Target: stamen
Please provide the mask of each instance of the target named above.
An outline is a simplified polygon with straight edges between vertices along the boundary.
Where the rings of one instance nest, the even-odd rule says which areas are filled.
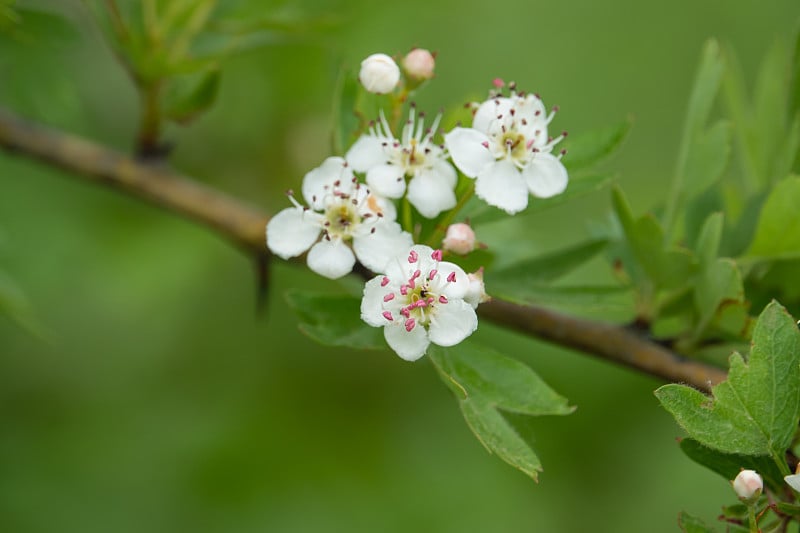
[[[391,312],[387,311],[384,311],[381,315],[389,321],[393,321],[394,320],[392,315]]]
[[[437,261],[441,261],[442,259],[442,250],[438,249],[436,251],[435,249],[431,255],[431,258]]]
[[[385,287],[390,281],[388,277],[384,276],[382,279],[381,283],[381,287]]]
[[[395,298],[395,294],[393,293],[389,293],[385,295],[383,299],[384,302],[388,302],[394,299]]]
[[[421,275],[421,272],[418,268],[412,275],[411,280],[413,280],[417,278]]]
[[[416,323],[416,321],[412,318],[410,318],[405,321],[405,328],[407,332],[411,332],[414,327],[415,327]]]
[[[432,269],[429,273],[428,278],[429,280],[433,280],[437,273],[438,272],[437,269]]]
[[[406,296],[409,287],[406,285],[401,285],[399,291],[401,295]]]
[[[448,302],[446,296],[442,295],[439,298],[439,302],[443,304],[447,304]]]
[[[456,276],[454,271],[448,275],[447,280],[449,282],[455,282],[456,280]]]
[[[408,260],[409,263],[413,263],[417,262],[418,258],[418,255],[416,251],[412,250],[411,250],[409,255]]]

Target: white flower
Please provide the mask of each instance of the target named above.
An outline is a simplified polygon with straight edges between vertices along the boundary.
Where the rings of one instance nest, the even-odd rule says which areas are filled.
[[[484,270],[482,266],[478,271],[468,274],[469,286],[467,293],[464,298],[465,301],[471,305],[473,309],[477,308],[479,304],[489,301],[491,298],[485,291],[485,287],[483,279],[483,274]]]
[[[448,226],[442,245],[445,250],[453,252],[460,255],[466,255],[475,249],[476,243],[476,236],[474,231],[467,223],[457,223]]]
[[[314,272],[332,279],[341,277],[352,271],[356,258],[367,268],[374,271],[382,271],[387,261],[395,255],[399,249],[409,248],[413,242],[410,234],[404,232],[394,220],[395,216],[394,206],[370,193],[366,187],[358,183],[344,160],[339,157],[330,157],[319,167],[309,172],[304,178],[302,188],[303,197],[310,207],[303,207],[290,195],[293,206],[283,210],[270,220],[267,226],[267,246],[274,253],[284,259],[297,256],[308,250],[307,263]],[[347,241],[352,241],[352,249],[346,245]]]
[[[472,128],[457,127],[445,136],[446,146],[456,166],[468,177],[476,178],[475,193],[489,204],[500,208],[511,214],[521,211],[527,207],[529,192],[537,197],[546,198],[559,194],[566,189],[568,178],[567,171],[560,161],[560,156],[551,155],[554,145],[564,138],[564,134],[553,139],[548,137],[547,128],[556,110],[547,116],[543,103],[538,96],[512,92],[510,97],[495,97],[481,104],[475,114]]]
[[[739,498],[745,501],[751,501],[758,498],[760,496],[763,489],[763,481],[760,475],[753,470],[742,470],[732,482],[733,487]]]
[[[359,76],[359,80],[367,91],[377,94],[385,94],[394,90],[398,83],[400,78],[400,69],[391,57],[385,54],[380,53],[376,54],[372,54],[362,61]]]
[[[433,137],[441,116],[436,117],[430,129],[424,129],[424,121],[421,116],[417,122],[413,106],[409,118],[402,132],[401,139],[395,139],[387,120],[382,114],[377,125],[373,126],[368,134],[362,135],[345,155],[348,162],[357,172],[366,172],[367,185],[376,193],[387,198],[400,198],[406,193],[406,178],[410,178],[407,195],[409,201],[424,217],[432,218],[457,204],[454,190],[457,179],[456,171],[447,160],[447,155],[442,146],[434,144]]]
[[[477,329],[477,316],[472,306],[463,300],[469,289],[469,280],[464,271],[455,264],[441,261],[442,252],[423,245],[415,245],[405,254],[387,263],[384,275],[377,276],[366,284],[361,305],[361,317],[368,324],[375,327],[384,327],[384,336],[390,347],[403,359],[413,361],[423,356],[431,342],[441,346],[451,346],[460,342]]]
[[[435,58],[431,52],[425,49],[419,48],[413,48],[402,60],[402,65],[408,77],[418,80],[425,80],[430,79],[434,76]]]

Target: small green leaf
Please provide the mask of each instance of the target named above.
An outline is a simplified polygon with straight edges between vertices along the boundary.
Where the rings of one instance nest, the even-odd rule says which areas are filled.
[[[713,399],[690,387],[674,384],[666,385],[656,390],[657,398],[689,435],[707,447],[727,453],[751,455],[770,455],[774,458],[782,457],[785,450],[791,444],[800,416],[800,334],[794,320],[779,303],[771,302],[762,313],[754,329],[752,348],[747,362],[737,352],[731,356],[728,379],[712,388]]]
[[[679,526],[684,533],[713,533],[716,531],[700,519],[682,511],[679,515],[678,522]]]
[[[285,294],[289,305],[298,315],[300,319],[299,329],[311,338],[324,345],[349,347],[363,349],[387,349],[382,328],[374,328],[363,322],[360,318],[360,299],[352,296],[309,293],[297,290],[290,290]]]
[[[777,184],[770,194],[763,206],[758,222],[754,239],[747,254],[751,256],[777,258],[784,256],[800,253],[800,196],[800,176],[791,176]]]
[[[703,265],[696,279],[695,286],[694,301],[699,313],[699,318],[696,324],[696,333],[702,332],[708,325],[722,304],[728,302],[744,302],[744,291],[741,274],[735,262],[728,258],[718,258],[707,265]]]
[[[711,265],[717,257],[722,236],[724,217],[722,213],[712,213],[705,221],[698,237],[695,248],[696,255],[700,266]]]
[[[731,142],[732,132],[729,122],[719,121],[707,130],[699,134],[696,140],[690,149],[685,168],[684,194],[688,197],[696,195],[710,186],[721,177],[727,164],[731,149]]]
[[[562,145],[568,152],[562,161],[570,173],[590,167],[614,153],[621,145],[626,138],[633,124],[632,118],[628,117],[627,119],[615,125],[569,137]]]
[[[181,76],[174,79],[170,84],[169,89],[165,95],[164,110],[164,116],[181,124],[188,124],[203,112],[209,109],[214,103],[218,93],[220,81],[220,72],[216,69],[194,76]]]
[[[771,459],[767,457],[727,453],[712,449],[691,438],[685,438],[680,441],[680,448],[690,459],[716,473],[729,481],[734,479],[742,469],[749,469],[757,471],[772,488],[779,490],[784,486],[783,476]]]
[[[569,414],[575,410],[569,406],[566,399],[559,395],[546,384],[527,365],[473,342],[465,342],[453,348],[444,348],[433,345],[428,349],[428,355],[442,378],[457,396],[465,420],[478,439],[489,451],[536,480],[541,469],[540,460],[530,445],[504,415],[503,411],[520,415],[536,416]]]
[[[332,141],[334,154],[343,156],[350,146],[355,140],[361,126],[359,119],[356,113],[356,108],[360,85],[355,75],[349,70],[341,69],[334,96],[333,115],[333,134]]]

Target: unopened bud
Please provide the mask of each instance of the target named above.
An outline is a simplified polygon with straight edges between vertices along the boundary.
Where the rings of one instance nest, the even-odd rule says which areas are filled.
[[[435,58],[431,52],[425,49],[419,48],[415,48],[408,53],[402,60],[402,65],[408,77],[420,81],[430,79],[434,76]]]
[[[466,295],[464,297],[464,301],[471,305],[473,308],[477,308],[478,305],[492,299],[486,294],[483,278],[483,268],[481,267],[478,271],[468,274],[468,278],[469,284]]]
[[[753,470],[742,470],[735,478],[732,483],[734,489],[740,499],[746,502],[753,502],[761,495],[763,488],[763,481],[760,475]]]
[[[377,94],[385,94],[394,90],[398,83],[400,78],[400,69],[391,57],[385,54],[380,53],[371,55],[362,61],[359,76],[359,80],[367,91]]]
[[[476,243],[476,237],[474,232],[468,224],[462,223],[457,223],[449,226],[442,244],[444,249],[460,255],[464,255],[474,250]]]

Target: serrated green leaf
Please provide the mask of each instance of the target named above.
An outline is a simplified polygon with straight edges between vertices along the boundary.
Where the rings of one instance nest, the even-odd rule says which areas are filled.
[[[718,474],[728,481],[733,480],[743,468],[757,471],[763,478],[768,485],[774,489],[780,490],[784,486],[783,476],[772,460],[764,456],[755,456],[727,453],[712,449],[691,438],[681,439],[679,446],[684,454],[695,462]]]
[[[567,150],[567,154],[562,161],[570,173],[590,167],[614,153],[621,145],[626,138],[633,124],[632,118],[628,117],[627,119],[615,125],[592,131],[582,133],[573,137],[571,136],[563,143],[563,147]]]
[[[428,349],[428,355],[445,383],[455,392],[467,424],[479,440],[489,451],[536,480],[541,469],[540,461],[530,444],[518,432],[501,411],[531,416],[566,415],[573,412],[566,399],[559,395],[547,385],[526,365],[491,349],[472,342],[465,342],[455,347],[445,348],[433,345]]]
[[[716,531],[700,519],[685,512],[680,512],[678,520],[678,525],[684,533],[713,533]]]
[[[528,259],[499,270],[487,272],[486,277],[487,284],[492,285],[517,286],[522,287],[538,283],[553,281],[572,271],[593,258],[606,248],[608,241],[604,239],[597,239],[578,244],[571,247],[541,256]]]
[[[689,387],[675,384],[665,385],[656,391],[657,398],[689,435],[705,446],[727,453],[751,455],[770,455],[774,458],[782,458],[785,450],[791,443],[800,417],[800,334],[794,320],[779,303],[773,302],[763,310],[754,329],[752,348],[747,362],[737,352],[731,356],[728,379],[712,388],[713,399]]]
[[[800,177],[791,176],[777,184],[768,197],[761,210],[754,239],[746,255],[760,257],[778,258],[800,252],[800,195]]]
[[[387,349],[382,328],[372,328],[360,319],[360,299],[352,296],[309,293],[298,290],[291,290],[286,293],[287,304],[298,314],[300,322],[298,327],[302,332],[323,345],[336,346],[343,346],[362,349]]]
[[[182,76],[174,79],[170,85],[164,101],[164,116],[180,124],[187,124],[211,107],[216,100],[220,83],[220,72],[215,69],[196,76]]]

